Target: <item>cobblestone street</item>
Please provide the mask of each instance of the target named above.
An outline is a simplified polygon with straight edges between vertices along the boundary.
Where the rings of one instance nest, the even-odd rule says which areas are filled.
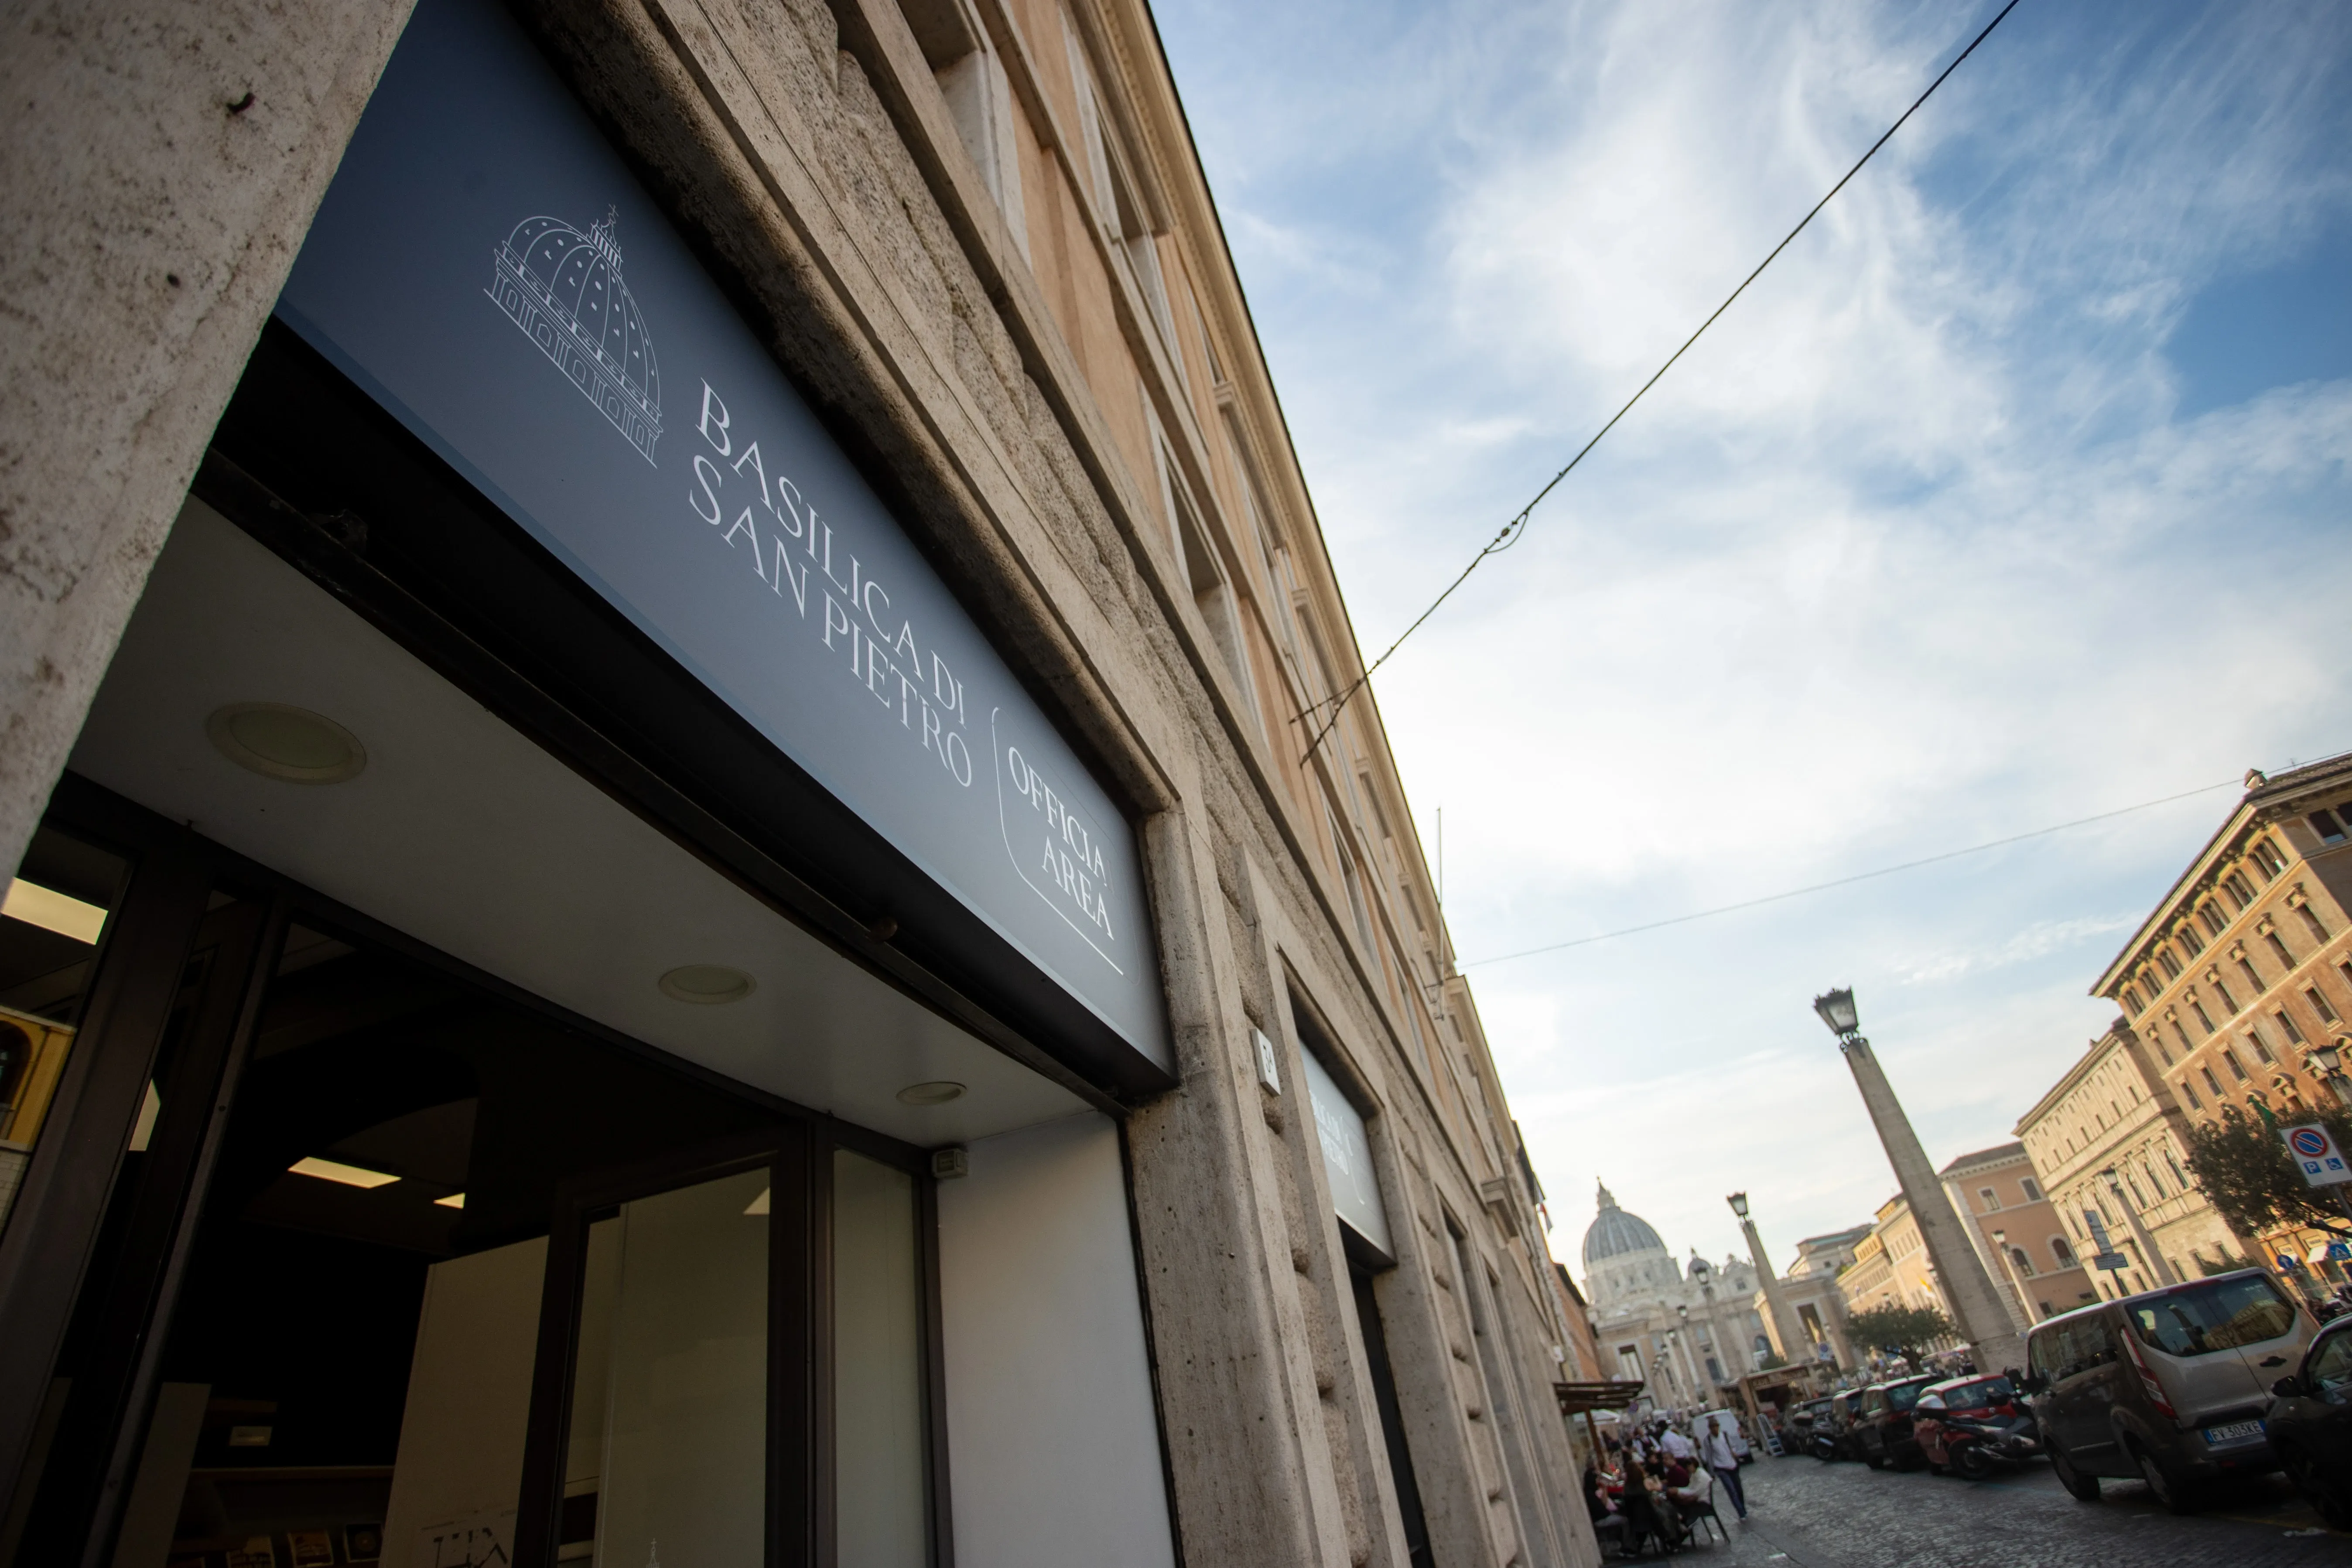
[[[1744,1524],[1722,1503],[1730,1540],[1678,1552],[1679,1562],[1758,1568],[2270,1568],[2273,1565],[2352,1563],[2352,1535],[2320,1531],[2316,1517],[2282,1478],[2273,1475],[2215,1490],[2194,1518],[2168,1516],[2136,1482],[2108,1480],[2099,1503],[2080,1504],[2063,1491],[2044,1462],[2015,1476],[1977,1485],[1927,1472],[1872,1471],[1861,1464],[1761,1459],[1743,1473],[1752,1515]]]

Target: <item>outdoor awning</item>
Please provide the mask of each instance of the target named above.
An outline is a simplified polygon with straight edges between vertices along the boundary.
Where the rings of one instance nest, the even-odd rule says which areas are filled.
[[[1569,1415],[1589,1411],[1622,1409],[1639,1396],[1645,1385],[1642,1381],[1605,1381],[1587,1383],[1555,1383],[1554,1387],[1562,1415]]]

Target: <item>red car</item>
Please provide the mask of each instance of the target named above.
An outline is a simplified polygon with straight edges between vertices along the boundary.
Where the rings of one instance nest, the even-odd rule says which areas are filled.
[[[1975,1480],[2000,1465],[2019,1466],[2042,1452],[2037,1426],[2007,1376],[1973,1374],[1932,1384],[1922,1390],[1912,1412],[1912,1436],[1931,1468]]]

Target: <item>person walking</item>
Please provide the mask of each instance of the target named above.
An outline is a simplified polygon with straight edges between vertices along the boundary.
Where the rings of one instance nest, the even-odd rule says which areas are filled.
[[[1702,1458],[1733,1503],[1738,1517],[1744,1521],[1748,1516],[1738,1458],[1727,1434],[1721,1429],[1721,1417],[1710,1415],[1701,1446]]]

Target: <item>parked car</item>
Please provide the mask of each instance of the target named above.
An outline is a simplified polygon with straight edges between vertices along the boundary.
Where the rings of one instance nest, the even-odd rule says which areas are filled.
[[[1875,1384],[1864,1390],[1850,1436],[1850,1445],[1856,1456],[1874,1470],[1891,1463],[1900,1469],[1916,1468],[1923,1460],[1913,1433],[1913,1407],[1925,1390],[1943,1379],[1930,1373]]]
[[[2270,1441],[2284,1470],[2326,1523],[2336,1530],[2352,1530],[2352,1318],[2337,1317],[2317,1334],[2297,1370],[2275,1382],[2265,1421]]]
[[[2102,1478],[2138,1478],[2171,1512],[2192,1511],[2197,1483],[2226,1474],[2258,1472],[2279,1468],[2264,1423],[2272,1384],[2300,1362],[2314,1335],[2312,1322],[2261,1269],[2247,1269],[2096,1304],[2042,1322],[2029,1336],[2026,1388],[2056,1476],[2076,1499],[2096,1500]]]
[[[2041,1453],[2037,1425],[2008,1377],[1972,1375],[1933,1384],[1922,1392],[1913,1410],[1913,1436],[1930,1468],[1976,1480],[2002,1467],[2018,1468]]]

